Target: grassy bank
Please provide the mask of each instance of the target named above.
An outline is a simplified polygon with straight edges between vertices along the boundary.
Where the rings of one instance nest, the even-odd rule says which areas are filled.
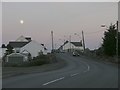
[[[120,64],[120,58],[117,59],[114,55],[114,57],[110,56],[100,55],[93,54],[89,54],[86,53],[82,55],[88,57],[89,57],[93,59],[95,59],[101,61],[110,62],[111,63]]]
[[[37,65],[24,67],[2,67],[2,78],[7,78],[11,77],[16,76],[27,74],[40,73],[49,71],[56,70],[60,69],[66,66],[67,62],[66,64],[66,61],[58,57],[53,57],[57,59],[53,60],[51,58],[51,62],[48,64]]]

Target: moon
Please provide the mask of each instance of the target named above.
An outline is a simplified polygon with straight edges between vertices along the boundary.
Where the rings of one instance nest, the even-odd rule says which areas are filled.
[[[25,22],[22,20],[20,20],[20,23],[23,24]]]

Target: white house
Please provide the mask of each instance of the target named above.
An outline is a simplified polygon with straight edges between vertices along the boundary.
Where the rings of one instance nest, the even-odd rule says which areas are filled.
[[[0,58],[2,58],[6,52],[7,48],[0,48]]]
[[[47,53],[41,45],[42,44],[40,44],[37,42],[33,40],[24,46],[20,48],[20,53],[23,53],[21,52],[26,51],[30,53],[32,57],[34,57],[38,56],[39,51],[40,52],[43,52],[43,54],[47,54]]]
[[[26,54],[31,53],[29,54],[33,57],[31,58],[38,56],[39,51],[40,52],[43,52],[43,54],[47,54],[47,50],[44,45],[43,47],[43,44],[40,44],[34,40],[30,40],[32,39],[29,37],[20,36],[17,40],[13,41],[11,41],[9,42],[10,46],[12,46],[14,49],[14,53]]]
[[[67,51],[72,50],[70,51],[78,50],[83,51],[84,49],[82,43],[83,42],[71,42],[67,41],[58,49],[60,50]]]

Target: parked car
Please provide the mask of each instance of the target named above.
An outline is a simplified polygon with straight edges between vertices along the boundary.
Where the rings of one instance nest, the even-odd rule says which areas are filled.
[[[79,53],[75,51],[71,54],[74,56],[79,56]]]

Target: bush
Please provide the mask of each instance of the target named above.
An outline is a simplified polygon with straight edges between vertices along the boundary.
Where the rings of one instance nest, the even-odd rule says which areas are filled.
[[[51,54],[47,55],[40,55],[36,57],[32,58],[34,59],[28,62],[25,62],[17,64],[9,63],[8,62],[3,64],[5,65],[3,66],[8,67],[22,67],[35,66],[39,66],[45,64],[53,63],[56,62],[56,58],[54,54]]]

